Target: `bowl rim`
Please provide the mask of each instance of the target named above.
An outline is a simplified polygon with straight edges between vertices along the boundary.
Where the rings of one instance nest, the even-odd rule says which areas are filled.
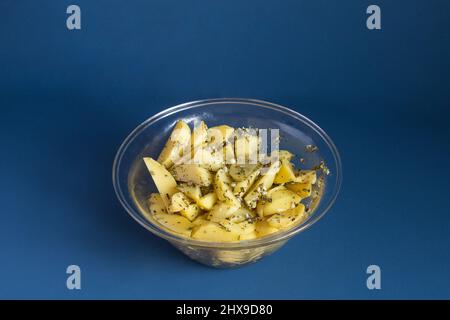
[[[265,246],[282,241],[285,241],[297,234],[309,228],[326,214],[335,202],[340,190],[342,183],[342,168],[341,159],[337,148],[334,143],[324,130],[311,120],[298,112],[281,105],[261,100],[244,98],[215,98],[192,101],[180,104],[165,109],[152,116],[140,124],[134,129],[128,135],[121,144],[115,156],[112,168],[112,181],[115,192],[121,204],[132,218],[147,230],[164,239],[179,244],[208,248],[237,249],[242,249]],[[189,238],[162,230],[147,220],[136,210],[128,203],[119,183],[119,170],[121,162],[127,148],[138,135],[142,131],[153,123],[177,112],[207,106],[223,104],[228,104],[232,103],[247,104],[280,112],[306,124],[318,134],[325,142],[330,149],[336,165],[336,172],[332,172],[336,177],[331,197],[323,210],[295,227],[263,237],[259,238],[235,242],[211,242]]]

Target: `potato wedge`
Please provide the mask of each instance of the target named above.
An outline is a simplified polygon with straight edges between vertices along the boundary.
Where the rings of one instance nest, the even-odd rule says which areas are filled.
[[[236,184],[233,190],[233,193],[237,196],[242,198],[247,192],[255,182],[259,175],[260,175],[260,171],[261,170],[257,169],[244,180],[237,183]]]
[[[178,121],[175,126],[171,134],[157,160],[161,163],[164,167],[169,168],[174,164],[174,162],[180,158],[185,150],[190,147],[191,139],[191,131],[188,125],[183,121]]]
[[[225,169],[221,169],[219,170],[218,170],[215,176],[214,182],[214,186],[217,197],[219,200],[227,203],[234,206],[239,207],[240,207],[240,202],[235,196],[230,185],[228,184],[231,180],[230,178],[224,170]]]
[[[227,125],[221,125],[213,127],[212,127],[208,129],[207,134],[208,132],[208,138],[207,140],[208,144],[216,143],[217,144],[221,144],[225,141],[229,140],[235,132],[234,128]]]
[[[300,203],[294,208],[273,215],[267,219],[267,223],[274,228],[281,229],[289,227],[303,220],[307,217],[305,213],[305,206]]]
[[[272,186],[275,176],[280,168],[280,161],[275,161],[277,162],[272,163],[267,171],[263,176],[258,179],[250,189],[247,194],[244,198],[245,202],[249,208],[255,208],[258,200],[262,194],[266,193],[268,189]]]
[[[250,220],[250,221],[254,219],[256,215],[250,210],[244,207],[241,207],[235,211],[229,218],[229,220],[230,222],[239,223],[241,222]]]
[[[177,189],[182,192],[188,197],[193,200],[197,202],[200,200],[201,196],[201,190],[199,186],[197,185],[195,185],[181,184],[177,186]]]
[[[282,212],[295,207],[298,203],[299,204],[302,198],[294,192],[282,186],[273,191],[268,193],[267,198],[262,204],[262,202],[258,203],[257,210],[259,216],[261,217],[270,215]]]
[[[173,175],[176,181],[180,181],[201,186],[208,186],[212,184],[213,180],[213,176],[210,171],[197,165],[193,164],[183,164],[172,167],[172,171]]]
[[[278,229],[268,224],[267,221],[259,221],[256,223],[255,230],[256,234],[257,232],[258,237],[262,237],[279,231]]]
[[[212,148],[216,151],[221,153],[224,163],[229,164],[235,163],[234,142],[233,136],[235,131],[232,127],[225,125],[221,125],[208,129],[208,147]]]
[[[208,214],[207,219],[214,222],[219,222],[232,216],[239,208],[240,207],[235,206],[222,202],[218,202],[211,210]]]
[[[207,223],[210,221],[206,219],[207,214],[201,214],[203,215],[199,215],[192,221],[192,225],[195,227],[205,223]]]
[[[291,162],[285,159],[281,159],[281,165],[280,169],[275,177],[274,182],[274,183],[279,184],[287,183],[296,180],[296,176],[295,173],[294,168]]]
[[[234,181],[239,182],[246,180],[258,167],[258,165],[256,164],[248,164],[244,165],[232,164],[234,165],[230,165],[228,173],[232,177]]]
[[[246,221],[235,223],[225,219],[226,220],[222,220],[218,223],[227,230],[236,233],[240,235],[254,232],[256,229],[256,224],[252,222]]]
[[[236,163],[241,165],[250,164],[256,164],[258,160],[258,153],[260,141],[259,135],[258,137],[256,130],[246,130],[238,129],[235,142],[235,151]]]
[[[185,217],[186,218],[190,221],[193,221],[199,215],[201,211],[199,207],[196,203],[189,203],[188,206],[180,211],[180,215]]]
[[[193,153],[197,149],[201,147],[206,143],[208,135],[207,129],[208,131],[208,129],[204,121],[200,121],[200,123],[194,128],[191,139],[192,149],[193,147]]]
[[[179,215],[173,214],[157,214],[153,216],[157,222],[167,229],[173,232],[186,236],[190,236],[193,226],[191,222],[186,218]]]
[[[160,194],[158,193],[152,193],[149,198],[148,200],[148,204],[149,210],[151,214],[166,214],[167,210],[164,202]]]
[[[188,207],[190,203],[189,199],[185,194],[181,192],[176,192],[171,198],[171,203],[169,207],[169,212],[173,213],[178,212]]]
[[[146,156],[143,160],[147,168],[150,173],[155,184],[165,204],[167,210],[169,210],[170,202],[171,197],[177,192],[177,184],[174,178],[165,167],[153,159]]]
[[[194,156],[194,163],[208,170],[212,171],[216,171],[224,166],[224,158],[221,150],[217,151],[213,151],[208,146],[204,148],[198,148]]]
[[[195,227],[194,228],[191,235],[193,239],[208,241],[217,242],[231,242],[239,240],[239,234],[229,231],[224,228],[218,224],[214,222],[209,222],[207,223],[201,224]]]
[[[211,192],[213,193],[209,193],[200,198],[197,203],[201,209],[208,210],[208,211],[211,210],[216,203],[217,201],[217,196],[215,192]]]
[[[302,198],[306,198],[310,196],[312,191],[312,185],[310,182],[304,183],[292,182],[294,183],[289,183],[285,185],[287,189],[288,189],[296,193]]]

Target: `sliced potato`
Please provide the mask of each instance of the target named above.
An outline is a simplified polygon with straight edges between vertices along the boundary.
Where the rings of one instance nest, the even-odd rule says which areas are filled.
[[[151,214],[160,214],[167,213],[167,210],[164,202],[160,194],[158,193],[152,193],[149,199],[148,200],[148,204],[149,210]]]
[[[207,147],[203,148],[199,148],[196,152],[194,156],[194,163],[208,170],[215,171],[216,171],[224,166],[224,159],[221,150],[217,151],[212,151],[210,147]]]
[[[179,215],[173,214],[158,214],[154,216],[155,220],[160,224],[169,230],[186,236],[190,236],[193,226],[191,222],[186,218]]]
[[[199,186],[197,185],[196,185],[181,184],[177,186],[177,189],[182,192],[188,197],[196,202],[200,200],[201,196],[201,190]]]
[[[185,194],[181,192],[176,192],[171,198],[171,203],[169,208],[169,212],[178,212],[188,207],[190,203],[189,199]]]
[[[235,144],[235,148],[236,164],[256,164],[258,159],[258,152],[260,140],[257,134],[256,130],[251,130],[247,133],[245,130],[239,129],[236,138]]]
[[[298,203],[299,204],[302,198],[294,192],[282,186],[267,194],[267,200],[264,201],[264,203],[258,203],[257,210],[259,216],[261,217],[270,215],[282,212],[295,207]]]
[[[199,225],[194,228],[191,235],[193,239],[209,241],[216,242],[228,242],[237,241],[239,238],[239,234],[229,231],[224,228],[218,224],[214,222],[204,223]]]
[[[203,215],[198,215],[192,222],[193,226],[195,227],[205,223],[207,223],[210,221],[206,219],[207,214],[201,214]]]
[[[248,164],[244,165],[232,164],[234,165],[230,165],[228,173],[232,177],[234,181],[239,182],[246,180],[257,168],[259,166],[256,164]]]
[[[165,167],[153,159],[148,157],[143,158],[147,168],[150,173],[155,184],[165,204],[167,210],[169,210],[170,202],[171,197],[177,192],[177,184],[174,178]]]
[[[268,189],[272,186],[275,176],[280,168],[280,161],[275,161],[277,162],[272,163],[267,172],[263,176],[258,179],[250,189],[244,199],[247,206],[251,208],[255,208],[258,200],[261,195],[267,192]]]
[[[286,184],[286,188],[298,194],[301,198],[305,198],[310,196],[312,191],[312,185],[310,182],[304,183],[293,182],[293,183]]]
[[[260,170],[258,169],[257,169],[244,180],[237,183],[236,184],[233,190],[233,193],[239,197],[243,197],[251,187],[254,183],[260,174]]]
[[[234,133],[234,128],[227,125],[221,125],[213,127],[212,127],[208,129],[207,134],[208,132],[208,143],[210,144],[214,143],[218,144],[222,144],[223,142],[228,140],[231,138]]]
[[[308,183],[315,184],[317,180],[316,170],[300,170],[297,176],[296,177],[295,182],[304,183]]]
[[[239,208],[239,207],[228,204],[224,202],[218,202],[218,203],[214,205],[214,206],[209,213],[207,217],[210,221],[219,222],[232,216]]]
[[[197,203],[199,206],[201,208],[205,210],[211,210],[216,203],[217,201],[217,196],[215,192],[210,192],[212,193],[209,193],[200,198]]]
[[[296,176],[295,173],[294,168],[291,162],[285,159],[281,159],[281,165],[280,169],[275,177],[274,182],[274,183],[279,184],[291,182],[296,180]]]
[[[214,186],[217,197],[220,201],[223,201],[231,205],[238,207],[240,207],[240,202],[235,196],[229,183],[231,180],[230,178],[224,170],[225,169],[222,169],[218,170],[215,176],[214,182]]]
[[[201,186],[208,186],[212,184],[213,180],[213,176],[210,171],[197,165],[193,164],[182,164],[173,167],[172,170],[175,180]]]
[[[255,230],[258,235],[258,237],[262,237],[279,231],[278,229],[268,224],[267,221],[263,220],[265,221],[258,221],[256,224]]]
[[[229,218],[229,221],[236,223],[238,223],[249,220],[253,220],[254,217],[255,219],[255,214],[250,210],[244,207],[241,207],[235,211]]]
[[[300,203],[294,208],[273,215],[267,219],[267,223],[271,226],[280,229],[286,228],[291,226],[305,219],[306,219],[305,210],[305,206]]]
[[[221,125],[208,129],[208,146],[214,148],[216,151],[221,153],[224,163],[230,164],[235,163],[234,142],[233,135],[235,130],[231,127],[226,125]]]
[[[193,152],[196,151],[197,148],[202,147],[207,140],[208,132],[207,134],[207,129],[208,129],[204,121],[201,121],[194,129],[192,134],[191,141]]]
[[[181,157],[184,151],[190,146],[191,140],[191,131],[188,125],[183,121],[178,121],[175,126],[171,134],[158,158],[158,162],[162,164],[164,167],[169,168]]]
[[[235,223],[225,219],[226,220],[222,220],[218,223],[227,230],[236,233],[240,235],[242,234],[246,234],[254,232],[256,229],[256,224],[252,222],[246,221],[241,222],[239,223]]]
[[[201,212],[199,206],[195,203],[189,203],[188,206],[180,211],[180,215],[181,215],[188,219],[189,221],[193,221],[200,213]]]

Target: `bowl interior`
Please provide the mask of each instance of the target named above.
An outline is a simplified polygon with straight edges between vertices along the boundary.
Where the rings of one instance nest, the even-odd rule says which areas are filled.
[[[311,207],[309,219],[296,227],[264,238],[246,241],[240,244],[246,245],[260,241],[282,240],[306,228],[319,219],[330,207],[334,201],[340,186],[341,172],[339,155],[332,141],[320,128],[307,118],[287,108],[266,102],[240,99],[215,99],[184,104],[166,110],[152,117],[139,126],[129,135],[120,148],[116,157],[113,170],[113,180],[117,195],[128,212],[142,225],[152,232],[169,240],[187,242],[204,245],[204,242],[185,238],[163,231],[143,217],[148,213],[147,200],[150,194],[156,192],[156,188],[142,160],[146,156],[157,158],[177,121],[184,119],[192,128],[195,122],[202,120],[210,127],[224,124],[234,127],[251,127],[261,129],[278,129],[281,137],[280,148],[293,152],[296,156],[294,160],[296,167],[308,169],[318,166],[323,162],[329,170],[329,175],[323,175],[323,182],[316,190],[317,196],[307,204]],[[316,146],[317,150],[313,152],[306,147],[309,145]],[[219,244],[221,246],[239,246],[239,244]]]

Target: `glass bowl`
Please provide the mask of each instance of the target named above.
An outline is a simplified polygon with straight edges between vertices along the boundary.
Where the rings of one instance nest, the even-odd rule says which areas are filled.
[[[191,258],[205,265],[222,268],[239,266],[257,261],[263,257],[274,252],[292,237],[308,228],[321,218],[332,207],[340,188],[342,177],[340,156],[333,142],[321,128],[304,116],[286,107],[263,101],[235,98],[225,98],[196,101],[171,107],[149,118],[130,133],[119,148],[113,164],[113,185],[120,202],[133,219],[149,231],[166,240]],[[321,189],[316,192],[319,196],[310,204],[309,217],[301,223],[289,229],[275,233],[265,237],[237,242],[207,242],[184,237],[168,232],[144,217],[149,216],[147,201],[150,193],[156,192],[156,188],[142,160],[146,155],[157,159],[177,120],[185,120],[192,128],[195,121],[204,120],[209,127],[224,124],[234,127],[248,127],[272,129],[279,129],[281,138],[280,149],[285,149],[295,153],[294,164],[299,167],[299,159],[302,158],[301,167],[307,169],[317,166],[323,162],[329,170],[329,175],[322,175]],[[314,146],[318,149],[313,153],[310,146]]]

